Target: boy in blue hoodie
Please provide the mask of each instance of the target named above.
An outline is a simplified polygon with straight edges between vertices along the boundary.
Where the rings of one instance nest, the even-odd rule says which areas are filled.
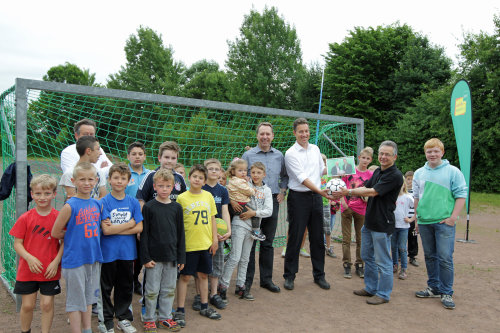
[[[424,143],[424,150],[427,160],[426,164],[415,172],[413,180],[413,186],[414,206],[418,223],[416,227],[420,232],[428,277],[427,288],[414,294],[420,298],[440,297],[444,307],[448,309],[455,309],[455,304],[452,298],[454,273],[453,258],[455,235],[455,224],[464,205],[467,195],[467,187],[464,176],[460,170],[449,163],[446,159],[442,159],[444,152],[444,145],[439,139],[433,138]]]

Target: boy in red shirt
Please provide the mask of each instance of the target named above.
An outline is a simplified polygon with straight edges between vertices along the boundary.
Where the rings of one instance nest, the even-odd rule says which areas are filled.
[[[37,291],[40,290],[41,326],[43,333],[49,332],[52,324],[54,312],[54,296],[61,292],[59,281],[61,273],[60,264],[63,252],[63,248],[58,239],[51,237],[51,231],[58,213],[51,204],[56,195],[57,180],[50,175],[44,174],[33,178],[30,184],[32,198],[36,202],[36,207],[21,215],[9,233],[14,237],[14,249],[20,257],[15,286],[14,293],[22,295],[22,304],[20,313],[21,331],[31,333],[31,324],[37,297]]]

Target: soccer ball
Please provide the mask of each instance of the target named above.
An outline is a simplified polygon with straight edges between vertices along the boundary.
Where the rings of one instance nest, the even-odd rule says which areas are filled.
[[[217,230],[218,234],[221,236],[225,235],[227,233],[228,229],[227,223],[222,219],[220,218],[216,218]]]
[[[326,185],[326,189],[328,190],[328,194],[332,194],[332,192],[336,192],[340,190],[342,188],[346,188],[346,184],[341,179],[335,178],[330,180],[329,180]]]

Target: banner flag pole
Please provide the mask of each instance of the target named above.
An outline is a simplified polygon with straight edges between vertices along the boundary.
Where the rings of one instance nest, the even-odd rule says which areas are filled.
[[[321,114],[322,95],[323,90],[324,76],[324,67],[322,71],[322,76],[320,93],[319,106],[318,110],[318,114]],[[320,120],[318,119],[317,121],[316,128],[315,145],[318,145],[318,141],[319,131]]]

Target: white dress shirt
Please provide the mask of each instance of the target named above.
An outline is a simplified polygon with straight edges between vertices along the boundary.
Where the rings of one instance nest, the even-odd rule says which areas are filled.
[[[76,144],[72,144],[64,149],[61,154],[61,167],[63,174],[69,169],[74,167],[78,161],[79,161],[80,157],[76,149]],[[97,170],[101,170],[107,176],[109,169],[112,165],[112,162],[108,158],[101,147],[100,147],[101,153],[97,162],[93,164]],[[103,168],[99,168],[103,161],[108,161],[108,166]]]
[[[308,144],[307,148],[304,148],[295,141],[295,144],[286,151],[285,158],[285,165],[289,178],[288,187],[292,190],[300,192],[312,191],[301,183],[308,178],[316,187],[321,188],[321,176],[326,168],[323,161],[319,148],[313,144]]]

